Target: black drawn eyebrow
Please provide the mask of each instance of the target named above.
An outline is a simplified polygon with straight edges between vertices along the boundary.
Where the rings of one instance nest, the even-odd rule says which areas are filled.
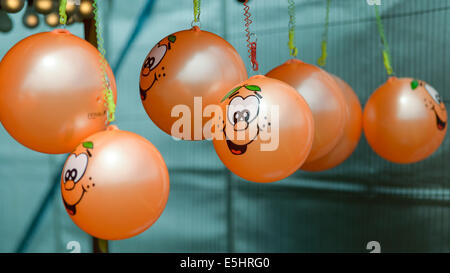
[[[235,96],[239,94],[239,92],[235,92],[235,93],[231,95],[228,99],[231,99]]]

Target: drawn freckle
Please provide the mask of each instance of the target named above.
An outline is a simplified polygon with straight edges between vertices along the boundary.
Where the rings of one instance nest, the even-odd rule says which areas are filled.
[[[89,177],[89,180],[92,180],[92,177]]]
[[[163,70],[166,68],[162,67],[162,71]]]
[[[95,187],[95,183],[93,183],[92,186]]]
[[[163,77],[167,76],[165,75],[167,74],[163,73]]]

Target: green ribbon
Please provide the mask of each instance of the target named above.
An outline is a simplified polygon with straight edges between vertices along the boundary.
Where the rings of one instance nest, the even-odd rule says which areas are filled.
[[[319,58],[317,62],[318,64],[319,65],[323,67],[326,65],[327,55],[328,32],[329,26],[329,18],[330,4],[331,0],[327,0],[326,9],[326,13],[324,31],[322,37],[321,50],[322,54],[320,58]]]
[[[61,25],[65,25],[67,21],[66,7],[67,1],[68,0],[60,0],[59,12],[60,18],[60,23]]]
[[[93,5],[94,11],[93,9],[95,25],[97,37],[97,46],[99,51],[100,57],[100,61],[102,72],[102,76],[104,91],[104,96],[105,106],[107,107],[108,115],[108,122],[113,122],[115,119],[115,112],[116,106],[114,100],[114,96],[110,86],[109,80],[106,71],[107,64],[105,58],[106,52],[104,48],[104,41],[102,37],[102,31],[101,26],[99,23],[97,3],[97,0],[93,0]]]
[[[291,56],[296,57],[298,53],[298,50],[295,45],[295,23],[296,25],[295,18],[295,4],[293,0],[288,0],[288,4],[289,4],[288,8],[289,22],[289,35],[288,33],[289,42],[288,40],[289,53]]]
[[[393,69],[391,65],[391,57],[389,48],[388,43],[385,36],[384,29],[378,7],[379,6],[375,5],[375,12],[377,24],[378,29],[381,40],[381,42],[384,48],[382,52],[384,65],[389,76],[393,75],[394,73]]]
[[[201,0],[193,0],[194,17],[194,21],[195,23],[199,23],[200,21],[200,10]]]

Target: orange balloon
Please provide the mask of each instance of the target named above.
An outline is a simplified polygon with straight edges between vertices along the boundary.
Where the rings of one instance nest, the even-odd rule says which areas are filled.
[[[368,142],[374,151],[383,158],[389,161],[397,163],[413,163],[424,159],[436,151],[444,139],[447,127],[447,114],[445,106],[438,93],[435,89],[423,81],[415,80],[411,78],[401,78],[391,77],[386,83],[381,86],[371,95],[364,109],[363,118],[363,128]]]
[[[360,102],[357,96],[353,90],[348,84],[338,77],[332,75],[338,84],[344,95],[346,100],[346,121],[344,127],[344,133],[336,146],[326,155],[312,162],[306,163],[301,167],[302,170],[311,171],[322,171],[336,167],[347,159],[353,152],[356,148],[360,139],[362,131],[362,110]]]
[[[205,106],[216,102],[219,97],[233,86],[247,79],[247,75],[245,65],[237,52],[227,41],[212,33],[200,30],[197,26],[193,28],[169,35],[159,42],[148,54],[142,67],[140,77],[140,93],[143,105],[149,117],[159,128],[168,134],[180,139],[191,140],[200,140],[211,137],[209,135],[205,136],[202,131],[209,118],[202,115],[201,105]],[[190,120],[182,126],[177,121],[182,117],[186,118],[186,114]],[[194,108],[194,97],[197,97],[197,106]],[[173,108],[181,105],[185,108]],[[177,112],[182,110],[191,112]]]
[[[61,190],[63,202],[69,215],[76,225],[89,234],[97,238],[108,240],[125,239],[136,235],[146,230],[157,220],[165,208],[169,193],[169,177],[167,168],[161,155],[155,147],[143,137],[133,133],[119,130],[114,126],[109,126],[108,130],[97,133],[85,139],[68,158],[63,169],[61,181]]]
[[[0,63],[0,119],[3,125],[10,135],[20,143],[35,151],[52,154],[69,153],[85,138],[94,133],[105,129],[107,121],[107,110],[104,99],[103,75],[100,63],[99,51],[85,40],[73,35],[68,30],[58,29],[50,32],[39,33],[28,37],[21,41],[11,48]],[[116,83],[112,72],[108,65],[106,70],[111,88],[116,99]]]
[[[328,73],[316,66],[308,64],[296,59],[291,59],[267,73],[266,76],[281,80],[293,86],[304,98],[308,104],[313,114],[315,126],[315,133],[313,145],[311,152],[306,162],[312,162],[324,156],[328,153],[336,146],[343,134],[346,116],[345,109],[346,105],[345,98],[335,80]]]
[[[236,86],[222,99],[219,113],[214,120],[217,129],[214,133],[213,143],[217,154],[226,167],[239,176],[247,180],[255,182],[271,182],[280,180],[287,177],[296,171],[306,159],[311,149],[314,135],[314,124],[312,114],[306,102],[298,92],[286,83],[260,75],[252,77]]]

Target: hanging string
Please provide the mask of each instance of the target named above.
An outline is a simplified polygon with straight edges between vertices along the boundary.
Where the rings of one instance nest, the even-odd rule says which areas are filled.
[[[321,48],[322,54],[320,58],[319,58],[317,62],[318,64],[319,65],[323,67],[326,65],[327,55],[328,32],[329,26],[329,18],[330,4],[331,0],[327,0],[326,7],[326,13],[324,31],[322,37]]]
[[[384,65],[389,76],[394,75],[394,73],[393,69],[391,65],[391,57],[389,47],[387,41],[385,37],[384,29],[378,7],[379,6],[375,5],[375,10],[377,25],[382,44],[384,48],[382,52]]]
[[[199,25],[200,23],[200,12],[201,0],[193,0],[193,7],[194,15],[194,19],[191,25],[193,26],[195,25]]]
[[[259,67],[258,63],[256,59],[257,43],[257,38],[255,34],[255,33],[250,32],[250,26],[253,21],[251,19],[251,14],[249,11],[250,7],[247,4],[248,0],[245,0],[245,2],[243,2],[244,8],[244,13],[245,29],[247,40],[247,44],[249,56],[252,66],[252,70],[254,71],[258,71]],[[253,35],[255,37],[254,41],[250,41]]]
[[[59,9],[60,20],[59,20],[61,25],[65,26],[67,21],[67,17],[66,10],[67,0],[60,0],[60,4]]]
[[[288,7],[289,23],[288,27],[289,31],[289,40],[288,44],[289,50],[289,54],[294,57],[296,57],[298,53],[298,49],[295,45],[295,28],[296,24],[295,11],[295,4],[293,0],[288,0]]]
[[[96,31],[97,37],[97,44],[100,56],[100,61],[102,72],[102,78],[103,82],[105,107],[107,107],[107,118],[108,122],[113,122],[115,119],[115,110],[116,106],[114,100],[114,96],[110,86],[109,80],[106,72],[106,68],[107,64],[105,58],[106,52],[104,48],[104,43],[101,32],[102,32],[101,25],[99,24],[99,20],[97,4],[97,0],[93,0],[93,11]]]

